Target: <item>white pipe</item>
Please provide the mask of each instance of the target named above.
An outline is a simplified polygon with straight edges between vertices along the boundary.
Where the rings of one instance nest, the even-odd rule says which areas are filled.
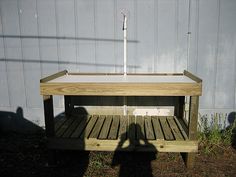
[[[190,27],[191,23],[190,25],[191,21],[191,0],[189,0],[189,5],[188,9],[189,7],[188,12],[188,26],[187,41],[187,70],[189,70],[189,66],[190,54],[190,49],[191,45],[190,47],[191,43],[191,30],[190,32],[191,28],[190,30],[191,26]]]
[[[122,12],[124,19],[123,23],[124,39],[124,77],[126,77],[127,73],[127,19],[126,15]],[[124,105],[123,112],[124,116],[127,116],[127,99],[124,95]]]
[[[123,28],[124,34],[124,74],[126,77],[127,73],[127,18],[125,14],[123,14],[124,16]]]

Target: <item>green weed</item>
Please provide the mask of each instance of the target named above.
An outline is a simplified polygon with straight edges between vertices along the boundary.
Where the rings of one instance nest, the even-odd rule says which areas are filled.
[[[200,123],[199,128],[200,130],[198,134],[198,139],[199,137],[201,147],[203,147],[202,151],[207,154],[214,153],[216,153],[216,149],[220,149],[219,148],[224,150],[226,146],[232,145],[233,144],[232,140],[233,142],[232,136],[233,138],[236,127],[236,124],[234,123],[227,127],[225,126],[225,122],[226,120],[224,116],[224,129],[222,129],[222,123],[221,125],[223,114],[215,114],[211,116],[211,121],[209,124],[209,120],[207,116],[202,116],[200,119]]]

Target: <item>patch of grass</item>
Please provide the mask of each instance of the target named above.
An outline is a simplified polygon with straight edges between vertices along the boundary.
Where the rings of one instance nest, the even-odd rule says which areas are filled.
[[[216,154],[216,153],[219,148],[223,150],[226,149],[224,148],[233,144],[233,139],[235,132],[236,126],[235,122],[229,126],[222,129],[221,124],[219,124],[220,120],[220,114],[214,114],[212,117],[211,123],[209,124],[206,116],[202,116],[201,119],[200,130],[201,130],[198,135],[199,141],[200,139],[200,144],[202,148],[202,151],[207,154],[212,154],[210,153]]]

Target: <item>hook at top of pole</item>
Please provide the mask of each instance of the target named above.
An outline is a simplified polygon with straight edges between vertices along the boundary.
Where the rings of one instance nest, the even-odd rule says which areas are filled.
[[[127,30],[127,15],[123,12],[120,13],[123,15],[123,28],[121,29],[126,30]]]

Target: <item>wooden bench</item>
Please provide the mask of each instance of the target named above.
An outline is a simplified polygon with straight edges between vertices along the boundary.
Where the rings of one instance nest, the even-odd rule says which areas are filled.
[[[40,80],[40,90],[44,100],[44,105],[46,134],[48,141],[48,148],[52,150],[57,149],[73,149],[93,151],[113,151],[117,150],[124,151],[147,151],[170,152],[181,152],[185,163],[188,168],[193,168],[194,156],[198,149],[197,132],[197,126],[199,98],[202,92],[202,80],[187,71],[183,73],[167,74],[128,74],[126,77],[121,74],[73,73],[63,71]],[[175,116],[137,116],[129,115],[125,116],[121,115],[99,115],[79,114],[74,110],[74,106],[71,101],[71,96],[124,96],[128,97],[133,96],[155,96],[174,97],[176,101],[175,108]],[[65,114],[54,120],[53,105],[53,95],[65,95]],[[190,97],[189,110],[189,121],[184,120],[184,108],[186,95]]]

